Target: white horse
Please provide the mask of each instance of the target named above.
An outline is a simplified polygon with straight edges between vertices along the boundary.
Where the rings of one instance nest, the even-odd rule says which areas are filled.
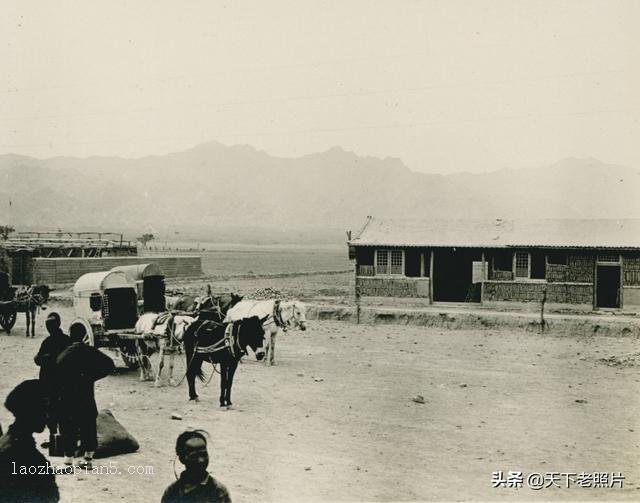
[[[306,308],[300,301],[289,301],[267,300],[263,301],[243,300],[230,308],[225,319],[225,322],[235,321],[244,318],[255,316],[262,318],[267,317],[263,323],[263,327],[265,334],[265,346],[266,351],[265,364],[274,365],[274,354],[276,337],[280,330],[286,331],[290,328],[299,328],[304,331],[306,328]]]
[[[136,324],[135,331],[140,334],[149,334],[155,336],[157,343],[159,355],[159,360],[158,369],[155,378],[155,386],[158,387],[162,385],[161,375],[164,367],[164,359],[167,354],[169,357],[169,369],[168,384],[174,386],[173,374],[175,355],[181,349],[182,343],[182,338],[187,327],[198,318],[182,315],[174,315],[170,313],[146,313],[141,316]],[[141,367],[141,380],[148,380],[151,369],[147,368]]]

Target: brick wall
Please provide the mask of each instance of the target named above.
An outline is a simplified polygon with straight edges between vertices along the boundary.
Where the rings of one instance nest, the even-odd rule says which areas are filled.
[[[362,296],[392,297],[418,297],[429,298],[429,278],[392,278],[370,277],[358,277],[356,280],[360,288],[360,292]]]
[[[589,283],[594,283],[594,257],[586,255],[570,255],[568,261],[568,269],[566,281],[570,282]]]
[[[525,282],[500,282],[492,281],[484,283],[484,300],[489,301],[527,301],[540,302],[542,298],[545,283]],[[559,283],[547,283],[547,302],[554,303],[585,304],[593,304],[593,284]]]
[[[116,266],[150,263],[156,263],[167,278],[178,277],[193,277],[202,275],[201,257],[189,256],[155,257],[115,257],[93,258],[33,258],[33,283],[44,284],[62,284],[73,283],[82,275],[89,272],[107,271]]]

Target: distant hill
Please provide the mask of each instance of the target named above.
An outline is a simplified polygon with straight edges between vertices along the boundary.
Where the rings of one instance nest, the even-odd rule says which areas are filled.
[[[494,197],[503,209],[505,217],[512,214],[516,217],[573,218],[640,218],[640,170],[628,167],[606,164],[596,159],[590,158],[583,159],[569,158],[548,166],[529,169],[506,169],[484,174],[459,173],[448,177],[451,181],[474,191]]]
[[[41,160],[12,154],[0,156],[0,221],[9,221],[17,228],[23,227],[137,229],[153,228],[172,229],[216,229],[274,229],[279,232],[304,230],[306,236],[319,235],[328,229],[356,229],[369,213],[381,217],[446,218],[539,217],[640,218],[640,204],[634,196],[640,192],[640,171],[627,167],[608,165],[594,159],[568,159],[547,167],[522,170],[504,170],[483,174],[461,173],[447,176],[412,172],[399,159],[364,157],[337,148],[296,158],[278,158],[248,146],[227,146],[211,141],[182,152],[134,159],[99,157],[84,158],[59,157]],[[5,218],[8,201],[12,201],[11,214]],[[330,231],[329,236],[344,236]]]

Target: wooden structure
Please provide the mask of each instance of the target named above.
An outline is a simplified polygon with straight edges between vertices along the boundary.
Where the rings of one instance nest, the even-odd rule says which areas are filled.
[[[544,294],[548,303],[579,305],[592,309],[621,309],[640,313],[640,220],[524,220],[518,221],[381,220],[369,217],[361,230],[349,243],[349,255],[354,259],[356,287],[360,296],[422,297],[427,302],[540,302]]]
[[[11,262],[12,283],[29,285],[37,282],[34,277],[35,271],[35,265],[34,260],[40,258],[88,258],[137,256],[137,247],[129,241],[125,241],[122,234],[89,232],[72,233],[68,232],[22,232],[1,243]]]

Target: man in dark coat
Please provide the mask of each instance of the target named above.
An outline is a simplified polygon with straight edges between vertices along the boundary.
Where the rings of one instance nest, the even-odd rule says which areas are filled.
[[[64,447],[65,465],[71,465],[77,450],[78,436],[81,444],[79,449],[84,455],[84,461],[80,461],[77,465],[88,469],[92,468],[93,454],[97,447],[97,433],[96,429],[97,409],[94,393],[94,382],[110,374],[114,369],[114,364],[112,359],[94,347],[84,344],[83,340],[86,333],[83,327],[75,324],[71,329],[70,336],[72,344],[58,356],[56,370],[60,385],[60,400],[59,404],[61,433]]]
[[[59,385],[56,373],[56,359],[71,343],[69,337],[61,331],[61,320],[58,313],[52,311],[46,319],[45,324],[49,335],[42,343],[39,351],[34,360],[36,364],[40,367],[39,377],[45,391],[47,398],[48,419],[47,424],[50,435],[50,442],[53,442],[53,437],[58,431],[59,420],[58,415],[58,407]]]
[[[209,461],[206,439],[202,431],[197,430],[193,431],[186,431],[179,435],[176,442],[176,454],[185,467],[178,480],[170,485],[165,491],[160,503],[196,502],[201,503],[231,503],[231,499],[225,486],[207,472]]]
[[[7,433],[0,438],[0,502],[59,502],[59,492],[55,480],[55,470],[37,449],[33,437],[33,432],[42,432],[45,428],[46,414],[45,391],[38,380],[29,380],[21,383],[6,397],[5,406],[15,417],[15,422],[9,426]]]

